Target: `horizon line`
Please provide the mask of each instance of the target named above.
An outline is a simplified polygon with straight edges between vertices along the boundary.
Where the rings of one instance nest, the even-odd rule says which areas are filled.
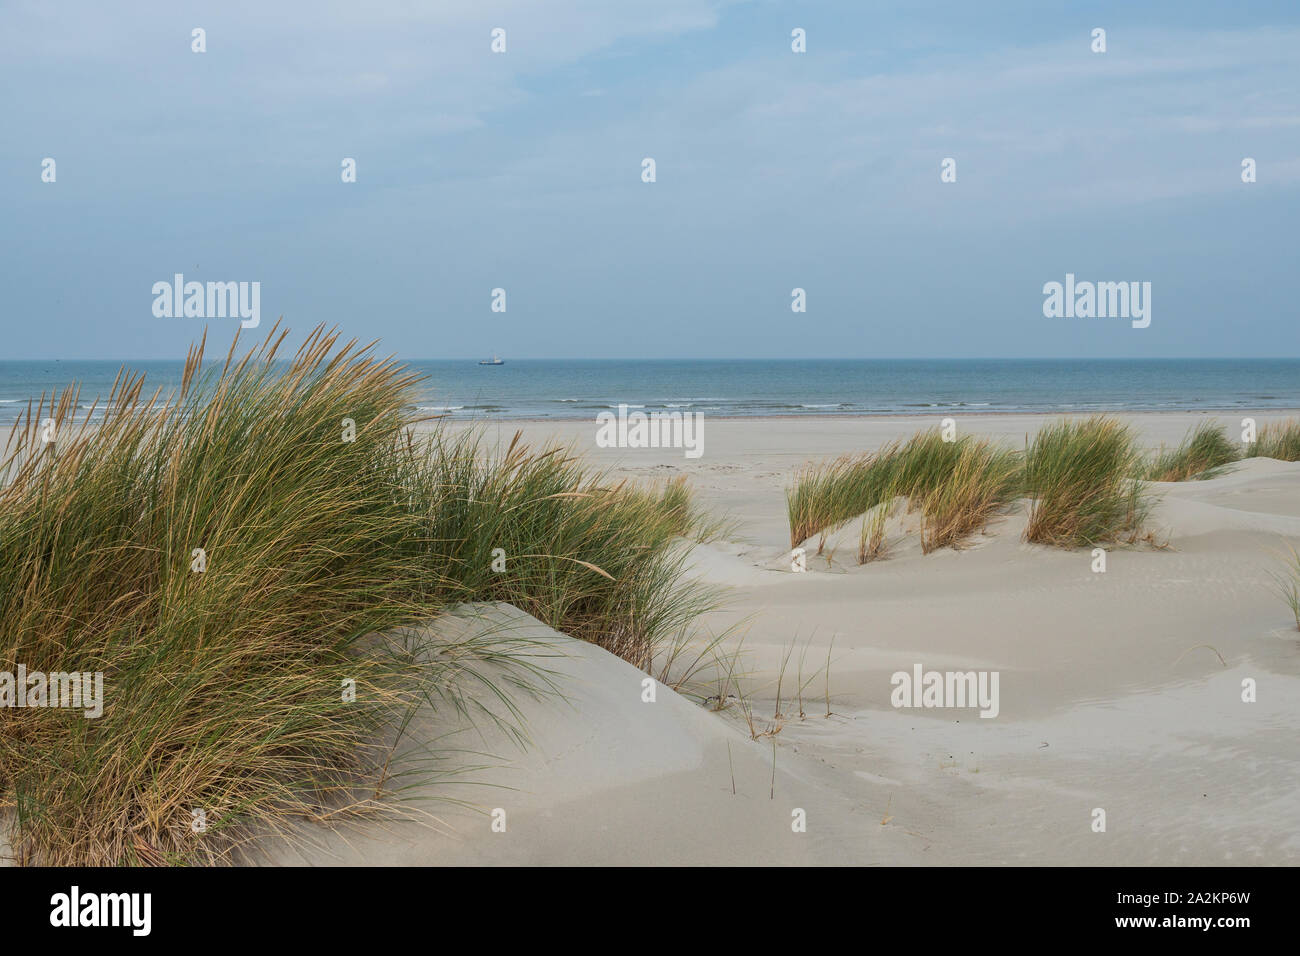
[[[1300,360],[1300,355],[1217,355],[1213,356],[817,356],[795,357],[726,357],[720,356],[691,358],[673,357],[521,357],[504,359],[503,364],[514,362],[842,362],[875,361],[1102,361],[1129,362],[1158,361],[1287,361]],[[18,362],[184,362],[184,357],[118,357],[96,358],[43,356],[0,358],[0,364]],[[406,362],[481,362],[482,356],[424,357],[403,357],[393,353],[382,353]]]

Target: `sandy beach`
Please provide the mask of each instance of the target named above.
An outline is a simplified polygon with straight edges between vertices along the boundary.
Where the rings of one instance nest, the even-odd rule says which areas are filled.
[[[871,449],[939,421],[919,418],[708,420],[703,457],[687,461],[678,450],[598,449],[591,423],[495,423],[487,435],[569,443],[619,477],[652,478],[685,474],[710,512],[735,518],[735,531],[691,552],[695,575],[728,588],[729,608],[703,622],[715,633],[733,627],[729,648],[743,636],[744,686],[756,726],[780,732],[754,741],[739,705],[714,711],[658,685],[655,703],[643,701],[643,674],[609,654],[551,631],[509,607],[472,608],[433,629],[531,627],[562,652],[566,701],[528,700],[523,705],[531,743],[522,749],[499,733],[465,728],[455,738],[468,751],[493,754],[493,768],[473,770],[451,789],[478,810],[416,798],[438,820],[306,835],[291,848],[264,848],[261,862],[446,863],[1249,865],[1300,863],[1300,754],[1300,636],[1269,575],[1289,545],[1300,543],[1300,464],[1251,458],[1219,479],[1160,484],[1150,524],[1162,545],[1109,548],[1105,573],[1094,572],[1092,552],[1025,544],[1023,501],[960,549],[922,555],[912,515],[891,520],[889,557],[858,567],[855,522],[829,537],[823,557],[809,545],[806,573],[792,573],[783,491],[804,461]],[[916,668],[945,671],[996,671],[1001,675],[998,713],[984,720],[977,709],[898,708],[891,704],[891,674]],[[958,429],[1020,445],[1045,419],[1010,415],[958,418]],[[1201,414],[1123,415],[1149,447],[1176,444]],[[792,697],[799,657],[805,659],[804,717]],[[778,673],[793,644],[781,705],[775,721]],[[506,812],[505,832],[494,832],[489,809]],[[831,643],[827,718],[823,668]],[[1214,416],[1235,434],[1239,414]],[[1242,701],[1245,681],[1254,681],[1256,701]],[[461,768],[478,767],[483,759],[466,753]],[[1105,832],[1094,829],[1097,809],[1105,811]],[[806,833],[791,827],[803,810]]]
[[[914,937],[1025,939],[1219,934],[1287,924],[1286,872],[1300,865],[1300,311],[1294,291],[1300,185],[1300,4],[1027,4],[561,0],[105,6],[70,0],[0,9],[0,67],[23,92],[6,117],[6,335],[0,353],[0,883],[18,938],[263,939],[338,946],[343,908],[496,928],[554,924],[557,896],[530,868],[566,868],[565,902],[609,893],[604,868],[655,867],[695,900],[744,910],[763,867],[861,869],[870,914]],[[428,884],[456,880],[451,915]]]

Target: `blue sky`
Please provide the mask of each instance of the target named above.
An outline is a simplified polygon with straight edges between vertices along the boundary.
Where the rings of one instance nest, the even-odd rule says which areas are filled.
[[[1300,3],[833,2],[554,0],[407,2],[38,3],[9,0],[0,5],[0,211],[3,215],[4,358],[179,358],[204,320],[153,316],[151,286],[159,280],[260,281],[264,329],[279,314],[298,331],[324,321],[405,357],[999,357],[1300,356],[1296,225],[1300,220]],[[1085,280],[1152,282],[1152,325],[1139,331],[1120,319],[1045,319],[1041,286],[1070,272]],[[238,322],[210,319],[209,342],[228,344]],[[790,312],[791,288],[807,289],[808,313]],[[1241,183],[1242,157],[1258,161],[1258,183]],[[957,183],[940,183],[942,158],[957,159]],[[358,182],[340,182],[342,158],[357,159]],[[790,52],[792,28],[807,30],[807,54]],[[190,52],[192,28],[207,30],[207,53]],[[507,53],[489,51],[492,28],[506,29]],[[507,312],[490,312],[492,288],[507,289]],[[1092,28],[1107,30],[1107,53],[1090,51]],[[57,160],[57,182],[40,182],[42,158]],[[656,158],[657,183],[641,182],[641,160]]]

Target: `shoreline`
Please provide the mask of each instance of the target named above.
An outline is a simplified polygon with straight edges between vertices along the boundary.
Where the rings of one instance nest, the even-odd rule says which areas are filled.
[[[941,424],[944,418],[954,418],[959,432],[1019,445],[1042,426],[1058,420],[1091,418],[1091,413],[1059,414],[1037,413],[970,413],[955,415],[939,412],[930,414],[854,416],[844,415],[703,418],[700,430],[700,456],[686,458],[682,448],[601,447],[598,443],[600,427],[595,419],[422,420],[411,429],[418,435],[437,431],[482,433],[488,441],[507,442],[517,430],[529,443],[566,445],[594,462],[631,478],[665,472],[717,477],[739,469],[739,476],[767,485],[779,471],[792,478],[791,470],[804,462],[868,450]],[[1199,422],[1217,419],[1231,440],[1238,439],[1240,418],[1253,418],[1259,427],[1300,417],[1300,410],[1239,409],[1230,415],[1181,411],[1112,413],[1108,415],[1131,427],[1146,450],[1177,446]],[[699,490],[721,507],[729,491],[728,482],[708,480]]]
[[[829,414],[825,413],[754,415],[705,415],[709,419],[720,421],[750,421],[759,422],[814,421],[821,422],[845,420],[871,421],[931,418],[937,415],[998,418],[1019,417],[1049,417],[1105,415],[1109,416],[1150,415],[1154,416],[1247,414],[1258,416],[1300,417],[1300,408],[1264,408],[1243,406],[1239,408],[1179,409],[1133,409],[1066,411],[997,411],[946,409],[938,408],[931,412],[882,412]],[[591,418],[565,417],[529,417],[459,418],[448,415],[434,415],[417,421],[445,421],[452,424],[536,424],[595,423],[595,414]],[[661,410],[665,412],[689,412],[689,408]],[[636,411],[662,411],[637,408]]]

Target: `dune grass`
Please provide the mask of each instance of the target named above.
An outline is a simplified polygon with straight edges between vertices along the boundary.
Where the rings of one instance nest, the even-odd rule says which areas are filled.
[[[804,468],[786,494],[792,547],[820,532],[823,546],[827,534],[852,519],[902,494],[908,501],[908,508],[921,507],[927,530],[923,536],[925,550],[953,545],[984,526],[991,515],[1015,496],[1018,486],[1018,454],[966,435],[946,442],[938,428],[917,433],[905,443],[891,443],[872,454],[844,457]],[[859,549],[859,561],[872,550],[869,539],[876,533],[864,527]]]
[[[276,358],[287,334],[274,330],[258,348],[205,374],[201,344],[191,352],[177,395],[146,394],[142,376],[120,374],[98,428],[76,419],[76,388],[29,409],[0,456],[0,670],[104,672],[105,708],[98,719],[62,708],[0,708],[0,809],[12,824],[11,843],[23,863],[98,865],[221,862],[247,833],[279,830],[286,821],[390,809],[388,754],[379,743],[423,702],[457,712],[463,688],[481,682],[477,662],[506,664],[511,685],[489,687],[508,712],[511,693],[523,686],[546,690],[546,667],[530,659],[534,649],[501,635],[435,653],[411,645],[408,631],[455,602],[509,599],[552,625],[610,648],[642,667],[713,598],[684,582],[677,536],[700,531],[686,488],[675,484],[651,490],[606,484],[556,448],[532,451],[516,442],[501,456],[484,455],[471,438],[413,439],[407,414],[415,378],[391,362],[318,328],[288,362]],[[192,831],[195,809],[205,812],[206,832]]]
[[[793,486],[786,491],[791,547],[795,547],[819,532],[833,529],[881,502],[889,483],[891,446],[874,455],[842,456],[828,462],[806,466],[798,475]]]
[[[1300,419],[1289,419],[1281,422],[1267,423],[1260,428],[1256,442],[1247,446],[1243,458],[1262,457],[1291,462],[1300,461]]]
[[[877,505],[898,495],[911,499],[914,493],[939,481],[960,455],[959,442],[943,442],[938,429],[918,433],[905,444],[891,443],[870,454],[842,456],[829,462],[808,465],[802,470],[786,494],[792,548],[821,531],[822,536],[817,553],[822,551],[827,534]]]
[[[427,559],[457,581],[474,600],[500,600],[516,605],[554,628],[597,644],[648,672],[657,653],[704,611],[717,606],[719,592],[684,580],[686,551],[676,545],[682,537],[697,538],[713,529],[695,509],[683,478],[650,488],[608,482],[562,448],[534,452],[521,445],[519,434],[501,455],[489,454],[477,434],[435,432],[417,456],[409,484],[429,510],[423,517],[430,530]]]
[[[906,496],[910,504],[918,504],[948,481],[958,463],[975,440],[969,436],[960,436],[951,441],[944,441],[940,428],[932,428],[915,434],[895,451],[888,452],[886,471],[889,485],[893,486],[896,493]]]
[[[1229,439],[1222,426],[1210,421],[1200,423],[1191,431],[1178,448],[1171,450],[1162,449],[1141,473],[1146,480],[1167,481],[1204,480],[1221,476],[1234,463],[1243,459],[1262,457],[1285,461],[1300,461],[1300,420],[1290,419],[1261,426],[1256,441],[1241,449]]]
[[[1282,571],[1272,573],[1276,589],[1293,614],[1297,629],[1300,630],[1300,552],[1291,546],[1289,558],[1286,558]]]
[[[1209,479],[1222,475],[1228,467],[1240,458],[1238,446],[1230,441],[1221,425],[1212,421],[1203,421],[1195,426],[1177,448],[1169,451],[1162,449],[1143,471],[1142,476],[1145,480],[1168,482]]]
[[[987,442],[971,441],[964,444],[951,470],[939,481],[921,492],[922,527],[921,531],[922,551],[928,553],[943,547],[957,547],[968,536],[982,529],[1019,491],[1021,476],[1021,465],[1018,454]]]
[[[895,497],[891,495],[871,508],[864,515],[859,537],[858,560],[859,565],[883,558],[887,553],[889,545],[886,540],[886,525],[894,510]]]
[[[909,510],[922,510],[921,540],[923,553],[959,545],[1021,494],[1032,497],[1026,540],[1068,547],[1127,537],[1136,540],[1148,510],[1149,497],[1136,477],[1147,473],[1132,432],[1112,418],[1096,417],[1081,421],[1045,425],[1024,454],[967,435],[946,443],[937,429],[917,433],[905,443],[892,442],[873,454],[848,456],[803,468],[786,495],[792,547],[820,533],[823,546],[829,533],[855,517],[863,516],[858,553],[859,565],[880,556],[882,550],[884,511],[880,506],[900,494],[907,498]],[[1178,461],[1187,470],[1207,461],[1209,468],[1220,467],[1222,448],[1199,430],[1180,451]]]
[[[1133,430],[1112,418],[1097,416],[1081,421],[1063,421],[1042,427],[1025,453],[1024,487],[1032,499],[1025,536],[1026,541],[1065,547],[1074,547],[1118,540],[1126,536],[1131,541],[1136,540],[1148,509],[1148,496],[1139,480],[1132,477],[1140,472],[1141,463]]]

